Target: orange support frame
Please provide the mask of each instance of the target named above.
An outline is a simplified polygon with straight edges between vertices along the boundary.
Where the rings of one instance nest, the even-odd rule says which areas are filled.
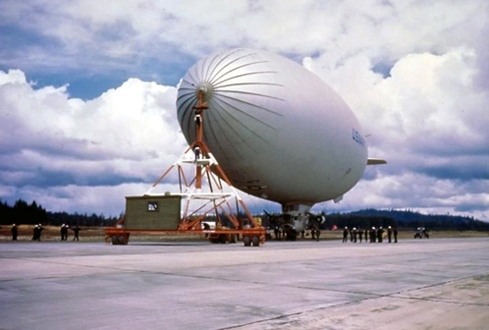
[[[158,185],[177,165],[180,185],[180,193],[188,196],[178,228],[174,230],[129,230],[122,228],[106,229],[106,236],[114,238],[124,234],[126,245],[130,232],[138,233],[161,232],[181,233],[212,234],[241,234],[245,240],[245,245],[249,245],[252,238],[254,246],[256,242],[253,238],[259,238],[260,244],[265,242],[265,229],[253,217],[246,205],[236,192],[227,176],[212,155],[209,148],[204,140],[204,112],[209,109],[204,97],[204,91],[198,90],[198,104],[192,108],[195,110],[196,140],[185,151],[180,161],[189,163],[189,159],[182,160],[191,150],[194,155],[193,163],[195,164],[195,176],[189,184],[180,163],[175,163],[160,176],[152,186],[149,191]],[[244,228],[236,215],[232,211],[228,199],[233,196],[237,199],[245,214],[252,228]],[[215,213],[217,220],[215,230],[202,230],[200,222],[211,212]],[[209,194],[189,193],[190,185],[194,184],[195,191],[201,191],[204,177],[206,178],[210,190]],[[209,199],[207,203],[194,210],[189,210],[190,203],[193,198]],[[219,209],[232,224],[236,229],[221,229]],[[232,189],[232,193],[224,193],[221,179]],[[214,193],[214,186],[222,192]],[[123,221],[118,221],[119,228]]]

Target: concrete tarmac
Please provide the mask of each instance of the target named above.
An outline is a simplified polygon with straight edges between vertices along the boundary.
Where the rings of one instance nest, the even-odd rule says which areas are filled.
[[[343,243],[336,241],[269,242],[259,247],[245,247],[241,244],[211,244],[204,242],[132,243],[126,246],[115,246],[103,243],[65,242],[0,242],[0,329],[266,329],[489,329],[489,238],[452,239],[406,240],[395,244],[381,243]]]

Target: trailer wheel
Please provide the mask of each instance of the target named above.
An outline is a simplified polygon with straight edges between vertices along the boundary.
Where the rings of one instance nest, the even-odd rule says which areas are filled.
[[[113,245],[115,245],[119,244],[119,242],[117,236],[113,235],[111,237],[111,241]]]
[[[259,237],[257,236],[253,236],[252,239],[252,245],[256,247],[260,246],[259,245]]]
[[[249,246],[251,245],[251,241],[249,236],[243,236],[244,247],[245,246]]]
[[[227,235],[225,234],[220,234],[219,237],[219,243],[224,244],[227,242]]]
[[[127,244],[126,240],[124,235],[120,235],[118,238],[118,244],[124,245]]]

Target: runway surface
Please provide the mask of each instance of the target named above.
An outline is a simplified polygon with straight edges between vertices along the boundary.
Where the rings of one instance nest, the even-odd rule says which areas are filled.
[[[402,240],[398,244],[350,243],[327,241],[268,242],[261,247],[245,247],[240,244],[215,245],[204,242],[145,243],[130,242],[128,246],[114,246],[102,243],[64,242],[5,242],[0,244],[0,329],[281,329],[489,329],[489,238]]]

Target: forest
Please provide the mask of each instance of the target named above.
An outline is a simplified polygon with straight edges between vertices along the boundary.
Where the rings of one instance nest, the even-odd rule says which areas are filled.
[[[346,226],[351,227],[366,228],[383,226],[385,228],[389,226],[394,226],[401,230],[415,229],[421,227],[431,230],[451,230],[464,231],[468,230],[485,231],[489,231],[489,223],[469,217],[451,215],[429,214],[428,215],[409,210],[386,210],[366,209],[342,214],[334,213],[327,215],[327,225],[331,226],[335,225],[339,228]]]
[[[33,201],[29,204],[26,201],[18,199],[12,206],[3,201],[0,201],[0,225],[11,225],[14,223],[18,225],[23,224],[37,224],[59,226],[66,224],[70,226],[87,226],[91,227],[104,226],[113,226],[118,219],[118,217],[105,217],[102,213],[101,215],[91,214],[77,214],[79,213],[70,214],[66,212],[51,212],[46,210],[40,205]]]

